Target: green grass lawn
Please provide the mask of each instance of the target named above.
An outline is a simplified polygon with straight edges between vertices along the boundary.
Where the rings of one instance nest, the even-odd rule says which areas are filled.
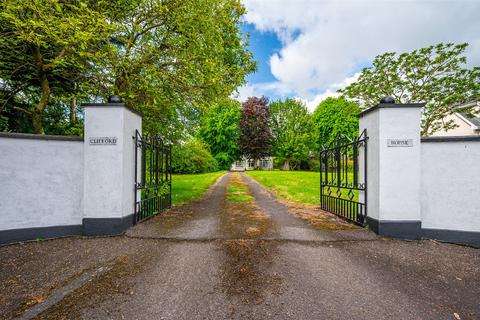
[[[227,172],[225,171],[220,171],[218,172],[209,173],[201,174],[174,174],[172,177],[172,198],[173,204],[178,205],[190,200],[200,198],[214,182],[221,176]]]
[[[250,176],[267,188],[271,190],[279,197],[291,201],[305,204],[318,205],[320,200],[319,172],[295,171],[247,171],[246,174]],[[342,189],[342,193],[341,198],[348,199],[348,189]],[[358,191],[354,191],[354,200],[358,200]],[[337,188],[332,188],[332,194],[336,197]],[[349,172],[349,181],[353,181],[353,175]],[[327,192],[327,186],[324,189],[325,195]]]
[[[228,187],[227,186],[226,200],[232,202],[249,202],[253,200],[253,197],[249,193],[249,191],[245,184],[240,177],[238,173],[234,173],[231,177]]]
[[[291,171],[247,171],[246,174],[250,176],[267,188],[275,192],[275,194],[281,198],[291,201],[308,204],[317,205],[319,204],[319,172]]]

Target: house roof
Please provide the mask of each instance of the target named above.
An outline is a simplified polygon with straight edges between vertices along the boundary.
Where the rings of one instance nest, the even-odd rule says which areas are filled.
[[[480,116],[472,117],[468,117],[470,116],[464,113],[459,113],[464,119],[473,125],[480,128]]]
[[[477,115],[473,117],[465,113],[461,112],[457,112],[457,113],[460,117],[471,125],[475,127],[476,130],[480,129],[480,114]],[[475,106],[480,110],[480,101],[470,101],[470,102],[463,104],[455,106],[455,108],[461,108]]]

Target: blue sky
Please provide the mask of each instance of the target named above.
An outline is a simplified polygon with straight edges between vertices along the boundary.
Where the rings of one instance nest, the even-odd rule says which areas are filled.
[[[462,43],[467,42],[471,45],[466,53],[470,66],[480,65],[480,1],[475,0],[314,0],[242,0],[247,10],[243,30],[250,34],[250,49],[253,53],[258,64],[258,72],[247,77],[248,83],[239,89],[237,100],[244,101],[247,97],[264,95],[272,99],[287,97],[294,97],[304,101],[310,110],[314,109],[319,102],[329,96],[337,96],[337,90],[344,87],[355,80],[363,67],[368,66],[376,55],[386,52],[405,52],[442,42]]]
[[[278,53],[283,46],[275,33],[270,31],[262,32],[258,31],[253,24],[245,23],[243,27],[243,32],[251,34],[250,35],[249,43],[250,42],[249,48],[251,52],[253,52],[258,68],[257,72],[248,76],[247,80],[251,83],[258,83],[276,81],[270,70],[269,59],[274,53]]]

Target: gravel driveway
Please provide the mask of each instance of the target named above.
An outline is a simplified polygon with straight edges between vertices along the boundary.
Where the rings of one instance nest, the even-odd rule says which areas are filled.
[[[279,201],[269,192],[250,178],[239,175],[256,201],[243,208],[255,211],[254,217],[261,216],[263,220],[268,219],[267,230],[254,236],[234,237],[230,231],[236,217],[231,211],[239,206],[226,203],[225,191],[233,174],[227,174],[220,179],[203,198],[172,209],[130,229],[123,236],[91,238],[75,237],[11,245],[0,247],[0,318],[71,319],[448,319],[480,319],[480,249],[430,241],[403,241],[379,237],[365,229],[354,227],[314,208],[306,208],[332,225],[325,229],[298,217],[289,205]],[[251,221],[242,221],[247,229]]]

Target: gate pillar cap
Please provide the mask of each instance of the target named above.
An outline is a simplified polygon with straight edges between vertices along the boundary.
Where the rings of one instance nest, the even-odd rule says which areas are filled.
[[[389,108],[420,108],[424,107],[425,103],[395,103],[395,102],[394,98],[390,97],[385,97],[381,99],[380,103],[372,107],[366,109],[359,113],[358,116],[360,118],[364,116],[369,113],[378,109]]]
[[[115,95],[108,97],[108,102],[106,103],[82,103],[81,106],[82,108],[93,107],[122,107],[138,115],[139,116],[143,117],[142,113],[126,105],[122,102],[121,101],[120,97],[116,95]]]

